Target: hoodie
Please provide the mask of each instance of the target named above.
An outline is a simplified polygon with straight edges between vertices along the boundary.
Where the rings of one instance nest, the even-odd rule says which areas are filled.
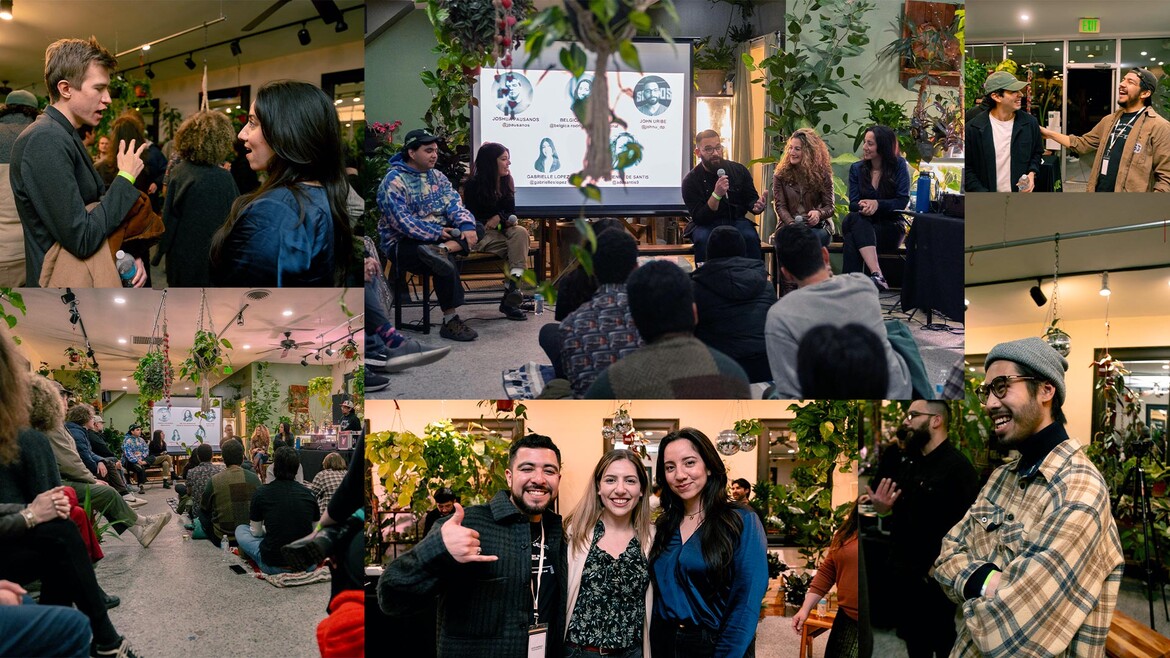
[[[405,238],[431,243],[441,241],[443,227],[457,228],[461,231],[475,231],[475,217],[464,207],[458,194],[444,174],[434,169],[422,173],[408,164],[402,152],[391,158],[388,172],[377,191],[377,202],[381,215],[378,224],[378,230],[384,252],[391,253],[398,240]]]
[[[728,257],[709,260],[691,274],[698,317],[695,334],[702,342],[734,359],[747,373],[752,382],[769,381],[771,377],[767,356],[764,330],[768,310],[777,300],[775,290],[769,282],[763,260],[744,257]]]

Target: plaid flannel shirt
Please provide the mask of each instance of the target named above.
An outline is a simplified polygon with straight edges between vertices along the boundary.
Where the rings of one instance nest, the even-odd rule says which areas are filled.
[[[949,597],[962,604],[963,623],[950,657],[1103,656],[1113,610],[1116,605],[1124,561],[1118,532],[1112,516],[1107,486],[1098,471],[1075,442],[1067,437],[1042,459],[1032,480],[1021,475],[1019,460],[996,469],[968,512],[945,536],[933,573]],[[963,589],[973,574],[987,563],[995,563],[1002,571],[995,595],[964,599]]]
[[[317,473],[313,479],[309,488],[317,499],[319,507],[319,513],[323,516],[328,507],[330,500],[339,487],[347,472],[343,470],[323,469]]]

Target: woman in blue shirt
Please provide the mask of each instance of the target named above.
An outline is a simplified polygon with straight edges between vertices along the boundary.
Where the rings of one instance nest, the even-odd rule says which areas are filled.
[[[654,658],[754,658],[754,641],[760,606],[768,584],[765,535],[758,517],[749,508],[727,501],[727,471],[709,439],[697,429],[685,428],[665,436],[659,447],[655,481],[662,487],[662,512],[656,523],[656,535],[650,555],[654,600],[650,640]]]
[[[352,229],[345,207],[349,188],[345,178],[342,142],[335,105],[321,89],[308,83],[286,80],[269,82],[260,87],[239,137],[245,144],[247,161],[253,170],[267,172],[267,178],[256,191],[237,198],[226,221],[211,240],[212,280],[218,286],[334,287],[344,285],[357,271]]]
[[[862,146],[862,159],[850,167],[848,190],[850,212],[842,223],[843,246],[843,273],[860,272],[864,264],[876,286],[882,290],[889,289],[878,262],[878,253],[894,252],[899,248],[906,234],[906,218],[897,211],[906,209],[909,201],[910,174],[906,160],[897,154],[897,137],[893,130],[883,125],[873,125],[865,134]]]

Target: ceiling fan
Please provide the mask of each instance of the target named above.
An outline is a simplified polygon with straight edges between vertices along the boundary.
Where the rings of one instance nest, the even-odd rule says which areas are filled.
[[[257,356],[277,350],[282,350],[279,358],[285,358],[288,354],[290,350],[295,350],[307,345],[311,345],[313,341],[295,341],[291,339],[291,332],[287,331],[283,333],[285,338],[280,341],[278,345],[258,353]]]
[[[342,19],[342,14],[334,0],[313,0],[313,4],[316,8],[318,13],[326,24],[335,24]],[[273,14],[287,4],[291,0],[277,0],[241,29],[246,32],[250,32],[266,20]]]

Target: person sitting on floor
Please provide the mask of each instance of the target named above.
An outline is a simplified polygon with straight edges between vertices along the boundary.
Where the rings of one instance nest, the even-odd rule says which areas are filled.
[[[282,447],[273,454],[273,471],[276,479],[257,490],[252,498],[248,524],[240,524],[235,529],[235,535],[242,553],[252,559],[265,574],[285,573],[287,564],[281,551],[282,547],[311,533],[320,513],[316,499],[308,489],[294,480],[300,465],[300,457],[294,448]]]
[[[750,398],[750,385],[745,371],[728,356],[703,344],[693,334],[697,316],[691,280],[675,263],[659,260],[644,264],[631,274],[628,281],[629,307],[638,331],[646,342],[645,346],[620,359],[600,374],[584,397],[591,399],[633,398],[637,399],[728,398],[745,399]]]
[[[324,514],[331,498],[339,486],[348,468],[344,458],[337,452],[332,452],[323,459],[322,468],[313,478],[310,487],[318,502],[320,513]]]
[[[805,225],[792,224],[782,227],[777,242],[778,255],[782,276],[796,282],[798,289],[781,297],[768,312],[765,329],[768,358],[778,397],[782,399],[803,399],[809,397],[802,392],[797,370],[799,347],[804,336],[815,327],[826,324],[838,327],[853,323],[866,327],[881,339],[889,372],[887,399],[908,399],[912,394],[910,372],[903,358],[895,352],[889,342],[877,291],[870,279],[860,272],[832,276],[828,251],[822,246],[818,237]]]
[[[797,357],[797,371],[802,393],[807,399],[884,399],[888,388],[889,373],[882,340],[870,329],[856,322],[840,327],[821,325],[810,329],[800,341]]]
[[[751,382],[765,382],[771,380],[764,337],[764,325],[768,310],[777,298],[762,260],[745,257],[745,244],[738,230],[730,226],[719,226],[712,231],[708,239],[708,259],[691,274],[698,319],[694,334],[702,342],[734,359],[747,373]]]
[[[234,532],[237,526],[247,522],[252,496],[261,484],[255,473],[241,468],[244,461],[244,446],[238,439],[231,439],[221,445],[222,456],[226,468],[211,478],[202,493],[199,517],[200,522],[209,540],[219,548],[224,537]]]
[[[213,463],[213,450],[211,445],[202,442],[194,450],[185,470],[184,477],[190,502],[189,515],[193,521],[199,518],[203,494],[212,477],[226,469],[223,463]]]
[[[568,316],[560,325],[560,358],[563,370],[570,383],[575,397],[583,396],[600,373],[614,362],[633,352],[643,343],[635,324],[627,299],[626,280],[637,266],[637,244],[633,237],[623,229],[609,229],[597,235],[596,252],[593,256],[594,273],[599,285],[592,298]]]

